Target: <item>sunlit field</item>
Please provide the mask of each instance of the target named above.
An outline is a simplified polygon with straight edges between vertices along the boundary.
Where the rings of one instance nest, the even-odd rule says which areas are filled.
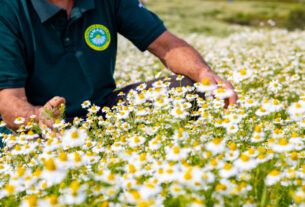
[[[151,206],[248,206],[305,206],[305,147],[304,143],[305,109],[305,83],[303,79],[305,68],[305,32],[294,32],[288,33],[284,30],[264,31],[241,30],[224,39],[203,36],[196,34],[189,35],[184,38],[201,52],[213,69],[221,76],[233,82],[239,97],[238,104],[223,110],[224,99],[232,92],[224,89],[220,83],[217,90],[206,80],[201,83],[196,83],[193,87],[169,89],[167,79],[156,83],[153,88],[146,88],[145,83],[128,94],[127,98],[111,109],[102,108],[84,100],[83,107],[88,109],[88,117],[84,120],[76,118],[72,127],[62,120],[55,120],[54,128],[62,135],[53,136],[47,128],[39,130],[36,123],[26,123],[14,134],[4,136],[5,147],[0,160],[0,206],[138,206],[142,207]],[[156,58],[147,53],[141,54],[125,40],[120,39],[121,46],[118,57],[116,77],[119,87],[139,81],[145,81],[171,74]],[[205,92],[206,99],[198,98],[197,92]],[[97,114],[100,110],[106,113],[107,120]],[[22,123],[23,119],[19,117],[15,122]],[[215,94],[215,99],[211,95],[212,90]]]

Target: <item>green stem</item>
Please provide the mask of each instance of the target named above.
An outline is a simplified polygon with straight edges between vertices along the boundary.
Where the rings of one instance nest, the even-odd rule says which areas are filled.
[[[264,185],[264,190],[263,191],[262,198],[261,202],[260,207],[265,207],[266,206],[267,198],[267,187],[268,186]]]

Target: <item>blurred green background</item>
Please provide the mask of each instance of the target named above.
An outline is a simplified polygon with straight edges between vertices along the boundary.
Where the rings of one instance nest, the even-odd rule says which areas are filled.
[[[232,33],[237,26],[248,26],[256,28],[264,27],[265,28],[286,28],[290,30],[299,29],[305,29],[305,0],[271,0],[267,1],[261,0],[252,1],[244,0],[234,0],[230,2],[226,0],[172,0],[147,0],[145,4],[147,8],[156,13],[161,17],[167,27],[173,32],[182,34],[197,33],[203,33],[207,35],[218,36],[227,36]]]

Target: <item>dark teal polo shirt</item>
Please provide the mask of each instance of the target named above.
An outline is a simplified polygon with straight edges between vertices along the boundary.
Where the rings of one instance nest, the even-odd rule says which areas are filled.
[[[115,67],[117,47],[117,33],[121,34],[127,38],[143,52],[149,45],[166,30],[161,20],[154,14],[149,11],[137,0],[75,0],[75,5],[72,11],[71,18],[67,20],[66,11],[44,0],[0,0],[0,89],[11,88],[25,88],[28,101],[34,105],[43,105],[54,96],[61,96],[67,98],[66,117],[82,116],[86,112],[80,107],[83,101],[88,100],[100,106],[104,104],[107,97],[115,88],[115,82],[113,76]]]

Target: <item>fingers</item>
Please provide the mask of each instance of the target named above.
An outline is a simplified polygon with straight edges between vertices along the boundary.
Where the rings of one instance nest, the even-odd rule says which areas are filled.
[[[61,106],[61,104],[65,104],[66,102],[66,100],[62,97],[56,96],[49,100],[44,106],[39,109],[39,124],[40,128],[43,128],[45,126],[51,129],[52,131],[53,127],[53,125],[54,123],[52,118],[51,120],[48,114],[45,110],[46,109],[53,112],[52,114],[53,118],[57,118],[60,114],[61,113],[59,109]]]
[[[218,77],[216,79],[218,83],[221,82],[223,83],[223,86],[225,89],[229,89],[233,91],[231,92],[233,92],[231,96],[225,99],[225,106],[226,110],[230,105],[236,104],[236,103],[238,99],[237,93],[235,91],[233,85],[229,82]]]
[[[51,129],[53,129],[53,121],[52,120],[48,120],[44,119],[46,120],[41,120],[39,123],[40,128],[44,127],[42,126],[44,125]]]
[[[64,98],[56,96],[56,97],[53,98],[46,103],[44,107],[48,108],[47,109],[47,110],[58,109],[60,109],[58,108],[62,105],[60,104],[65,104],[66,102]],[[60,111],[59,110],[55,110],[54,113],[54,115],[55,117],[59,115],[60,113]]]
[[[236,104],[238,98],[237,94],[234,89],[233,85],[229,82],[227,81],[222,82],[224,83],[224,88],[232,90],[232,92],[233,92],[231,96],[226,99],[225,100],[225,106],[226,110],[230,105]]]
[[[64,98],[63,97],[59,97],[58,96],[54,97],[46,103],[46,105],[49,109],[50,106],[50,109],[49,110],[53,108],[58,108],[61,104],[65,104],[66,102]]]

